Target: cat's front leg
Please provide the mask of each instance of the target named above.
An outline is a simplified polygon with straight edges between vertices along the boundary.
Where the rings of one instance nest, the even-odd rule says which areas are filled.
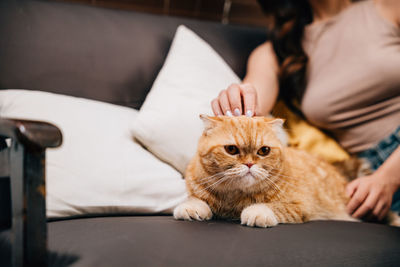
[[[210,220],[212,217],[212,212],[210,208],[206,202],[202,200],[195,197],[189,197],[188,200],[182,203],[175,208],[173,214],[174,218],[178,220],[190,220],[188,221],[197,220],[197,221]]]
[[[297,204],[272,202],[273,203],[264,203],[254,204],[249,206],[244,209],[241,214],[241,224],[249,226],[265,227],[271,227],[275,226],[279,223],[301,223],[307,220],[307,216],[302,212],[301,206]]]
[[[272,210],[267,204],[263,203],[258,203],[260,204],[254,204],[247,207],[241,212],[241,223],[242,225],[262,227],[266,228],[267,227],[271,227],[275,226],[279,223],[277,218],[275,214]]]

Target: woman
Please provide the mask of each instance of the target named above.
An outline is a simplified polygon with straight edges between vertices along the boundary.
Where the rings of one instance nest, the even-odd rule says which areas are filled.
[[[347,208],[352,217],[370,220],[382,220],[390,208],[400,211],[400,192],[394,193],[400,189],[400,12],[400,0],[369,0],[353,2],[346,0],[259,0],[265,11],[270,13],[273,19],[270,40],[256,48],[249,57],[247,72],[242,84],[234,84],[222,92],[210,103],[215,115],[239,116],[243,114],[248,116],[269,114],[278,97],[282,98],[289,106],[303,114],[306,119],[331,134],[350,153],[366,158],[376,171],[371,175],[356,179],[347,186],[347,192],[350,198]]]

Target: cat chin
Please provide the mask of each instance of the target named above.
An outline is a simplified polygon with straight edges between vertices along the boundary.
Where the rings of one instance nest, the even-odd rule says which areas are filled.
[[[240,178],[240,185],[244,187],[249,187],[254,185],[257,181],[257,179],[250,173],[248,173],[246,174]]]

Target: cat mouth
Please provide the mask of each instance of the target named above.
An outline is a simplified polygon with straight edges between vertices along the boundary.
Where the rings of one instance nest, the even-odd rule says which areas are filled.
[[[251,185],[254,184],[256,179],[255,178],[251,173],[250,171],[248,172],[244,175],[241,178],[241,182],[247,185]]]
[[[253,178],[254,180],[254,177],[252,173],[251,172],[247,172],[242,178]]]

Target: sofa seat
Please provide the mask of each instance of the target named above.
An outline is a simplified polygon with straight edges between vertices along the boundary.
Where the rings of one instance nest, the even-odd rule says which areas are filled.
[[[50,253],[50,266],[72,266],[76,267],[105,266],[245,266],[400,266],[400,229],[379,224],[325,221],[318,221],[294,225],[280,225],[276,227],[265,229],[245,227],[235,222],[216,221],[204,222],[194,222],[176,221],[170,216],[135,216],[131,217],[111,217],[89,218],[55,221],[48,223],[48,245]],[[0,236],[3,240],[10,232],[2,232]]]

